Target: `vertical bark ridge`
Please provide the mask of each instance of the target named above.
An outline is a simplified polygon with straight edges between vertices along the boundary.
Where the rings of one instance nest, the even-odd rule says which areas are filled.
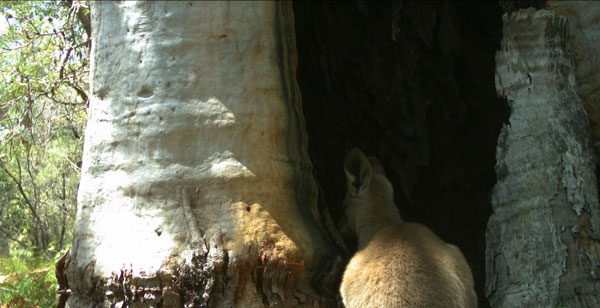
[[[332,255],[331,246],[320,240],[326,238],[331,241],[321,223],[320,215],[317,206],[317,186],[312,175],[313,166],[308,155],[308,137],[306,133],[306,125],[303,112],[301,92],[296,78],[297,74],[298,57],[297,53],[295,31],[294,27],[295,23],[292,2],[282,1],[277,4],[277,17],[279,45],[281,49],[280,56],[280,62],[282,81],[284,85],[285,100],[287,101],[287,114],[291,127],[297,128],[289,131],[287,141],[288,155],[301,163],[295,168],[294,177],[295,201],[301,216],[305,222],[315,227],[311,229],[313,239],[309,249],[313,251],[315,263],[308,266],[313,281],[321,283],[325,281],[327,285],[320,290],[337,293],[337,286],[333,285],[340,274],[332,269],[341,267],[323,256]],[[341,259],[337,259],[335,263],[340,263]]]

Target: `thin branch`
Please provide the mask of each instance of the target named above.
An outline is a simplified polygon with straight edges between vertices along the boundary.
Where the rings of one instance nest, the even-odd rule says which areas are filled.
[[[76,10],[77,19],[80,21],[89,39],[90,38],[91,38],[92,29],[91,28],[91,22],[89,12],[89,8],[88,8],[84,5],[80,3],[78,3],[76,7],[73,5],[73,1],[71,0],[62,0],[61,2],[64,6],[69,8],[72,10]],[[86,14],[85,10],[80,9],[82,8],[86,9],[88,13]]]
[[[88,96],[86,92],[78,86],[75,84],[69,83],[65,83],[68,85],[76,91],[82,99],[83,101],[87,103],[88,101]]]
[[[70,103],[72,102],[66,102],[60,101],[53,97],[48,94],[48,92],[43,92],[45,93],[40,94],[40,96],[44,96],[49,99],[58,104],[68,106],[75,106],[84,105],[87,103],[85,102],[76,102]]]
[[[38,224],[42,225],[40,218],[33,204],[28,197],[23,187],[21,179],[22,179],[21,166],[20,161],[15,157],[18,166],[19,174],[19,179],[8,170],[2,161],[0,161],[0,166],[3,170],[13,181],[16,185],[19,192]]]
[[[56,34],[52,33],[38,33],[26,43],[22,45],[14,47],[15,48],[2,48],[2,50],[7,51],[15,51],[23,49],[27,47],[33,43],[36,40],[41,37],[46,36],[53,36]]]
[[[49,151],[52,153],[57,154],[67,161],[71,166],[75,172],[79,173],[81,170],[79,167],[64,154],[59,152]]]
[[[68,222],[67,200],[66,189],[66,176],[64,172],[61,174],[62,178],[62,192],[61,199],[62,209],[64,212],[63,218],[63,222],[61,226],[61,230],[59,240],[59,248],[62,248],[67,224]]]
[[[21,17],[26,20],[29,25],[35,30],[36,34],[37,35],[41,34],[40,33],[39,29],[36,26],[29,18],[26,17],[28,16],[23,16],[25,17]]]
[[[73,49],[72,47],[67,50],[67,51],[61,62],[59,73],[59,79],[62,80],[64,79],[64,69],[66,64],[68,60],[68,57]]]
[[[40,199],[40,194],[39,189],[36,184],[34,175],[32,173],[32,169],[34,169],[32,162],[31,154],[29,150],[28,150],[26,154],[26,170],[28,175],[30,179],[30,183],[33,188],[34,196],[34,200],[36,204],[38,204]]]
[[[5,228],[0,227],[0,232],[4,234],[6,238],[17,243],[26,249],[30,249],[31,247],[27,245],[23,242],[21,241],[17,238],[12,237],[12,234],[4,229]]]
[[[13,99],[6,102],[6,104],[11,104],[11,105],[15,103],[19,100],[25,96],[26,95],[21,95]]]

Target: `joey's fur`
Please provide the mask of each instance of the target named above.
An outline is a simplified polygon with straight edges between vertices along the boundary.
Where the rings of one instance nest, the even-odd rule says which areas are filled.
[[[346,266],[340,291],[346,308],[405,307],[418,307],[471,308],[477,307],[477,298],[473,288],[474,284],[471,271],[463,255],[456,246],[445,243],[428,228],[420,224],[403,222],[393,201],[393,187],[386,177],[383,168],[376,158],[371,157],[367,158],[361,151],[355,148],[349,152],[344,162],[347,184],[347,193],[344,201],[345,211],[348,227],[358,234],[358,251]]]

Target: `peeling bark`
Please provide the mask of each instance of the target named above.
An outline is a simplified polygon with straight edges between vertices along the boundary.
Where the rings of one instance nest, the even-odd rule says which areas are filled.
[[[492,200],[493,214],[488,222],[486,258],[487,267],[486,292],[492,307],[600,307],[600,277],[598,272],[600,263],[600,216],[594,169],[595,163],[588,120],[576,91],[575,71],[569,50],[568,24],[566,19],[545,10],[526,9],[505,15],[501,49],[497,53],[496,87],[499,95],[504,96],[512,110],[509,124],[504,126],[498,140],[496,170],[498,181],[493,191]]]

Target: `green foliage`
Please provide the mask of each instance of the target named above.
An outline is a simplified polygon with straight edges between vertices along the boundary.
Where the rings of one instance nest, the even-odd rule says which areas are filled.
[[[55,269],[54,265],[67,250],[56,253],[53,259],[45,257],[36,257],[29,251],[22,249],[14,249],[8,257],[0,257],[0,304],[10,308],[54,307],[55,296],[58,285],[55,276]]]
[[[5,27],[0,28],[0,246],[0,254],[16,247],[32,252],[35,257],[48,256],[63,248],[70,240],[76,208],[76,198],[85,123],[87,119],[88,89],[89,11],[83,3],[68,1],[9,1],[0,3],[0,19],[4,19]],[[52,270],[45,271],[22,271],[22,286],[40,284]]]
[[[57,287],[54,265],[70,242],[76,207],[76,197],[85,123],[87,119],[88,59],[90,29],[89,24],[89,11],[84,3],[68,1],[5,1],[0,3],[0,306],[20,308],[43,307],[53,307]]]

